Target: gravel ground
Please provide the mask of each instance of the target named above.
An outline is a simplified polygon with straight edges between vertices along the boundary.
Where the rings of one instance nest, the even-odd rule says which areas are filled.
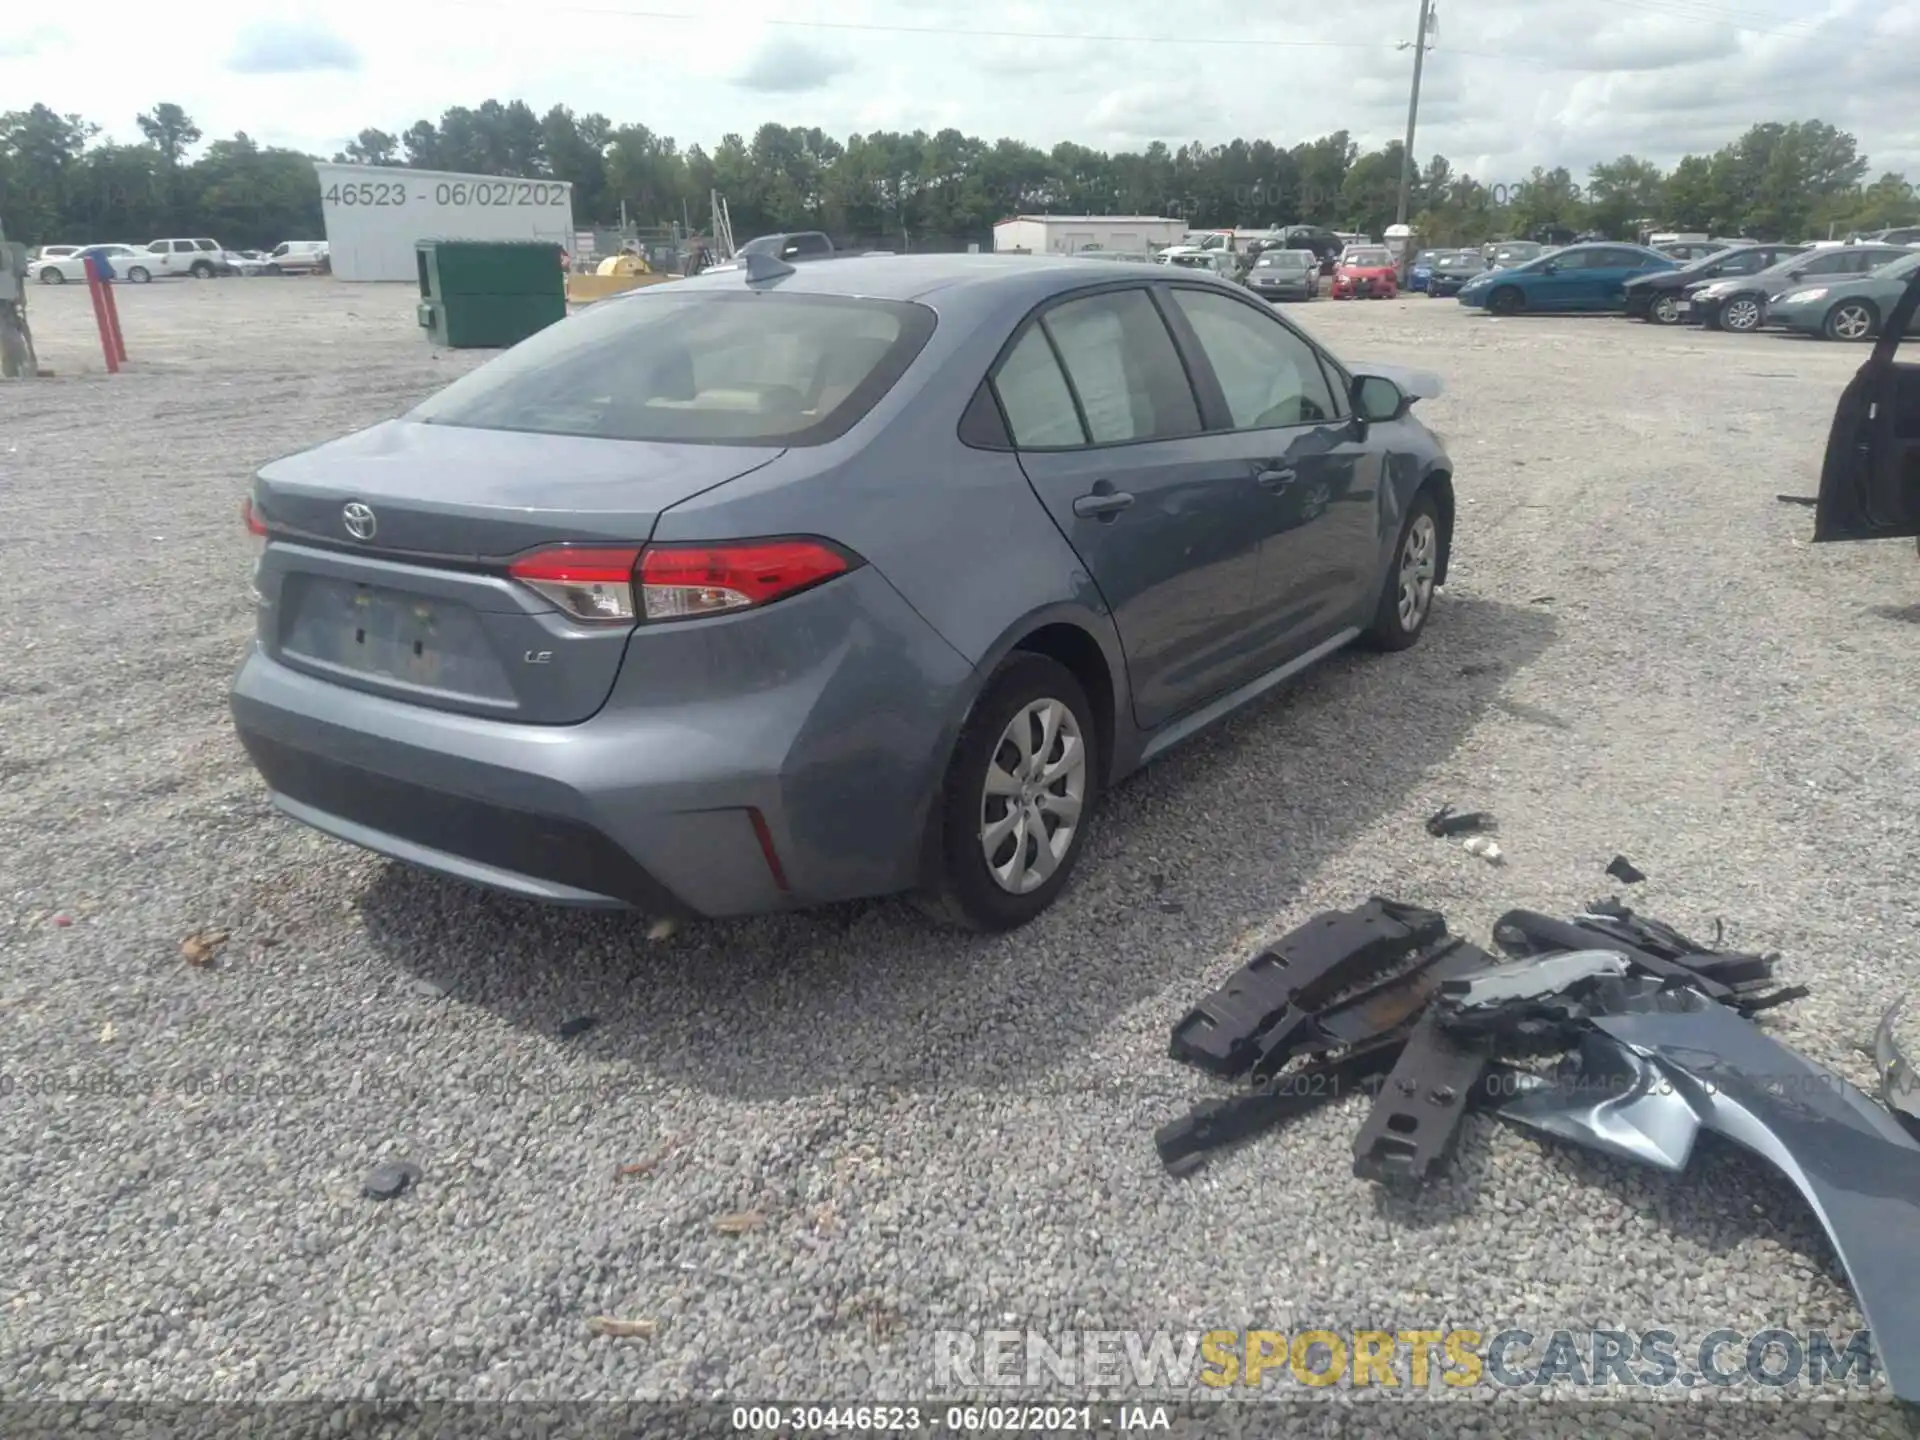
[[[1492,321],[1425,300],[1313,306],[1299,314],[1340,353],[1434,368],[1450,390],[1422,410],[1451,443],[1461,500],[1453,581],[1420,648],[1401,657],[1343,657],[1118,789],[1064,903],[1020,934],[982,941],[934,931],[902,901],[689,929],[650,941],[644,919],[544,911],[388,865],[275,818],[229,729],[225,687],[251,627],[239,497],[259,462],[390,414],[474,361],[428,353],[405,289],[262,280],[121,289],[130,371],[104,377],[81,289],[33,294],[40,354],[59,379],[0,390],[0,947],[0,1052],[15,1088],[0,1108],[0,1200],[14,1260],[0,1296],[0,1396],[171,1398],[775,1396],[848,1400],[924,1392],[932,1330],[1477,1327],[1853,1328],[1863,1323],[1816,1224],[1787,1185],[1720,1145],[1670,1179],[1472,1121],[1454,1177],[1411,1205],[1350,1177],[1348,1156],[1365,1104],[1352,1098],[1177,1183],[1159,1170],[1149,1132],[1209,1087],[1164,1057],[1169,1024],[1264,938],[1377,891],[1441,909],[1474,939],[1513,904],[1563,913],[1613,888],[1601,868],[1620,851],[1649,873],[1633,902],[1664,919],[1784,953],[1782,977],[1817,987],[1776,1021],[1789,1043],[1866,1081],[1859,1043],[1901,987],[1920,909],[1920,786],[1912,743],[1920,568],[1909,545],[1809,547],[1810,514],[1774,496],[1812,491],[1834,399],[1862,352],[1813,342],[1662,331],[1599,318]],[[1495,869],[1420,827],[1443,801],[1498,812],[1508,864]],[[1370,1433],[1468,1433],[1488,1411],[1383,1413]],[[386,1205],[359,1194],[376,1161],[417,1163],[419,1184]],[[1688,1424],[1753,1435],[1749,1406],[1693,1407]],[[595,1314],[657,1321],[650,1340],[589,1335]],[[230,931],[214,968],[183,963],[183,936]],[[714,1222],[750,1210],[759,1223],[735,1236]]]

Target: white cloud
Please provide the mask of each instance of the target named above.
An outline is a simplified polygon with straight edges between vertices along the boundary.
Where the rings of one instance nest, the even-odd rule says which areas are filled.
[[[956,0],[731,0],[719,10],[692,0],[561,0],[531,12],[515,0],[330,0],[325,28],[359,58],[358,69],[257,76],[229,71],[230,43],[208,46],[201,29],[152,26],[148,6],[103,0],[89,11],[84,49],[29,28],[0,41],[0,92],[8,109],[39,102],[98,121],[114,138],[135,139],[133,116],[162,99],[181,104],[210,138],[243,129],[260,140],[328,153],[366,125],[397,132],[450,106],[522,98],[540,112],[559,102],[705,146],[773,119],[831,132],[956,128],[991,139],[1009,135],[1047,148],[1064,139],[1105,148],[1263,137],[1285,146],[1343,128],[1370,147],[1403,134],[1411,55],[1393,48],[1414,26],[1413,5],[1350,27],[1325,7],[1275,16],[1235,0],[1108,0],[1099,6],[1035,0],[985,10]],[[1480,0],[1444,11],[1439,44],[1427,57],[1416,152],[1442,155],[1490,183],[1515,183],[1538,164],[1575,170],[1629,151],[1669,164],[1685,151],[1718,148],[1758,121],[1821,118],[1855,134],[1875,167],[1919,172],[1920,0],[1621,1],[1597,11],[1569,0]]]

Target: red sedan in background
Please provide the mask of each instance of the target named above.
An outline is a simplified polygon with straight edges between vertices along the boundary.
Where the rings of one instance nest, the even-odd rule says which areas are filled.
[[[1343,253],[1334,272],[1331,294],[1333,299],[1378,298],[1394,298],[1398,292],[1398,271],[1390,251],[1383,247],[1352,248]]]

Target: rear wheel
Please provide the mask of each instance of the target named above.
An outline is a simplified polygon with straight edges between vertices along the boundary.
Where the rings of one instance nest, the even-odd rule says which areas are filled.
[[[941,792],[927,907],[941,919],[977,931],[1004,931],[1026,923],[1050,906],[1061,892],[1083,848],[1100,775],[1097,733],[1085,691],[1069,669],[1049,657],[1016,651],[1000,668],[975,707],[955,747]]]
[[[192,278],[204,280],[214,278],[215,268],[210,263],[203,261],[196,261],[190,268],[189,272]]]
[[[67,278],[62,270],[55,266],[50,266],[42,270],[40,277],[43,284],[67,284]]]
[[[1759,328],[1763,314],[1761,302],[1753,296],[1739,295],[1728,300],[1721,308],[1719,318],[1720,328],[1737,333],[1747,333]]]
[[[1675,325],[1680,323],[1681,317],[1676,298],[1669,294],[1661,294],[1653,299],[1648,309],[1648,318],[1654,323],[1661,325]]]
[[[1827,338],[1842,341],[1864,341],[1872,338],[1878,325],[1877,311],[1870,303],[1858,300],[1848,300],[1834,306],[1825,319],[1823,331]]]
[[[1369,648],[1385,651],[1405,650],[1417,642],[1429,617],[1439,568],[1441,535],[1438,506],[1432,494],[1424,491],[1417,496],[1403,525],[1392,564],[1384,578],[1373,621],[1361,638]]]
[[[1488,309],[1493,314],[1501,316],[1510,316],[1518,314],[1523,307],[1523,297],[1517,288],[1510,286],[1503,286],[1493,292],[1488,301]]]
[[[148,283],[151,278],[150,272],[143,266],[132,266],[127,273],[127,278],[131,283],[140,284]]]

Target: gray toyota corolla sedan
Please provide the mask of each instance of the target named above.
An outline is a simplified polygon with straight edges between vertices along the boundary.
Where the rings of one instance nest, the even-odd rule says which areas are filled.
[[[1031,256],[857,257],[793,268],[773,259],[600,302],[476,369],[402,417],[265,466],[253,484],[245,519],[258,544],[258,638],[236,679],[231,704],[240,736],[283,812],[331,835],[435,871],[546,902],[631,906],[656,915],[727,916],[915,889],[957,922],[989,930],[1022,924],[1054,901],[1076,862],[1102,787],[1352,640],[1393,651],[1416,642],[1445,573],[1455,511],[1449,459],[1408,409],[1439,386],[1429,375],[1341,364],[1241,288],[1196,272]]]

